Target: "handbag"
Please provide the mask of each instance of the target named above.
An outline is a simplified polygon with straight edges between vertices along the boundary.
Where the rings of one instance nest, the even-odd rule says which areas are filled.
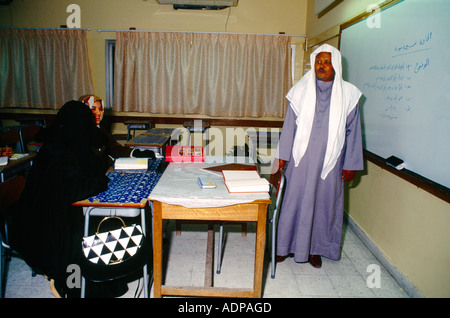
[[[125,262],[134,256],[138,252],[142,245],[145,237],[144,236],[141,226],[134,224],[126,227],[125,222],[119,217],[114,216],[112,217],[106,217],[101,220],[94,235],[83,237],[82,248],[85,258],[90,262],[97,265],[109,265],[113,266]],[[103,232],[100,232],[100,228],[103,223],[112,219],[117,219],[121,221],[122,225],[120,228]]]

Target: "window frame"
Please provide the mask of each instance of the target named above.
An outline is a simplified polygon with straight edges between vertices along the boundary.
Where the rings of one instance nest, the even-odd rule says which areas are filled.
[[[114,65],[115,45],[116,39],[105,39],[105,71],[106,97],[105,95],[106,103],[106,109],[113,110],[114,76]]]

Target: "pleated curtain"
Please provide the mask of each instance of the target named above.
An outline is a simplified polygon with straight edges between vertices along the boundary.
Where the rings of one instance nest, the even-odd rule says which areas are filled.
[[[77,99],[82,95],[94,93],[87,49],[86,30],[36,29],[15,29],[0,29],[0,108],[41,108],[58,109],[67,101]]]
[[[290,67],[290,38],[285,36],[242,34],[155,32],[116,32],[116,39],[114,74],[114,110],[123,111],[173,114],[196,114],[212,116],[237,117],[284,117],[287,104],[285,96],[291,86]]]

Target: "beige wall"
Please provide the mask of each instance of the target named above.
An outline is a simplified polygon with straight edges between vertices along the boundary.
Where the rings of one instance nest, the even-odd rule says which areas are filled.
[[[67,5],[74,3],[81,7],[81,27],[92,29],[87,33],[89,57],[92,72],[95,95],[106,98],[105,75],[105,39],[115,39],[115,32],[100,32],[96,30],[128,30],[131,26],[139,30],[226,32],[260,33],[277,34],[282,31],[286,34],[306,35],[306,22],[307,0],[240,0],[237,7],[218,11],[174,10],[171,5],[161,5],[155,0],[16,0],[9,6],[0,6],[0,25],[4,26],[25,27],[41,27],[56,28],[66,24],[67,19],[71,13],[66,13]],[[297,81],[302,75],[303,67],[304,37],[293,37],[291,42],[296,45],[295,77]],[[180,117],[175,115],[140,113],[121,113],[119,115],[173,117]],[[126,134],[126,127],[122,124],[112,124],[112,134]],[[283,121],[279,118],[264,118],[268,120]],[[208,116],[190,116],[190,118],[206,117]],[[108,112],[108,115],[115,115],[115,112]],[[17,112],[17,110],[5,110],[11,112]],[[230,149],[222,149],[226,153]],[[29,110],[19,112],[34,112]],[[53,114],[57,111],[47,111]]]
[[[351,184],[346,194],[346,210],[352,219],[378,248],[396,269],[425,297],[450,297],[450,246],[450,205],[444,201],[400,178],[372,163],[365,161],[365,170],[354,184]],[[309,46],[325,40],[331,44],[337,45],[337,35],[339,31],[339,25],[365,12],[369,4],[380,2],[371,0],[345,0],[320,18],[313,13],[313,0],[308,0],[307,33]]]
[[[66,12],[67,6],[73,3],[79,5],[81,10],[81,28],[91,28],[87,35],[89,56],[92,73],[95,94],[101,97],[106,98],[105,75],[105,39],[115,39],[115,32],[100,32],[96,30],[128,30],[131,26],[139,30],[224,32],[277,34],[282,31],[286,34],[306,35],[306,22],[307,0],[240,0],[237,7],[218,11],[174,10],[171,5],[161,5],[155,0],[16,0],[9,6],[0,6],[0,25],[4,26],[25,27],[38,27],[57,28],[64,24],[71,13]],[[301,37],[293,37],[291,42],[297,46],[295,68],[295,78],[299,79],[302,75],[304,45],[305,39]],[[180,116],[175,115],[140,113],[120,113],[120,115],[174,117]],[[112,124],[113,134],[121,134],[126,133],[126,127],[122,124]],[[283,121],[279,118],[264,118],[268,120]],[[20,112],[36,112],[31,110],[22,110]],[[192,118],[207,116],[188,116]],[[12,112],[18,112],[17,110],[5,110]],[[57,111],[47,111],[53,114]],[[225,154],[230,149],[224,149]],[[117,113],[109,112],[112,116]]]
[[[87,33],[89,54],[93,77],[95,93],[100,96],[105,97],[105,39],[115,39],[115,34],[111,32],[97,32],[98,29],[107,30],[126,30],[133,26],[138,30],[196,31],[215,32],[275,33],[284,32],[288,34],[306,34],[306,16],[307,0],[240,0],[237,7],[229,9],[214,11],[180,10],[173,10],[172,5],[159,5],[156,0],[28,0],[16,0],[9,6],[0,6],[0,25],[5,26],[11,26],[20,27],[59,27],[66,24],[66,19],[71,14],[66,12],[67,6],[72,3],[78,4],[81,9],[81,27],[92,29]],[[299,46],[298,53],[296,77],[301,77],[304,38],[293,38],[293,43]]]

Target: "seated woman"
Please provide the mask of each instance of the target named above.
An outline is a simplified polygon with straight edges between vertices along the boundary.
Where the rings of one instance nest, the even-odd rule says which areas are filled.
[[[95,95],[88,95],[80,97],[80,101],[89,106],[89,107],[94,115],[96,124],[100,129],[102,133],[103,143],[105,148],[104,150],[111,158],[126,157],[146,158],[150,158],[154,159],[155,155],[153,151],[147,150],[142,151],[138,149],[133,149],[129,147],[123,146],[119,143],[101,126],[101,122],[103,118],[105,109],[104,102],[101,98]]]
[[[78,101],[70,101],[63,105],[57,114],[55,122],[48,128],[42,136],[44,143],[34,161],[24,190],[11,216],[10,237],[12,247],[20,253],[29,265],[55,281],[60,293],[73,292],[77,290],[65,290],[67,275],[67,268],[69,264],[76,264],[81,256],[81,250],[80,245],[82,240],[83,220],[82,210],[71,205],[74,202],[85,199],[106,190],[109,180],[105,175],[109,165],[107,155],[98,151],[102,144],[100,132],[96,126],[90,108]]]

